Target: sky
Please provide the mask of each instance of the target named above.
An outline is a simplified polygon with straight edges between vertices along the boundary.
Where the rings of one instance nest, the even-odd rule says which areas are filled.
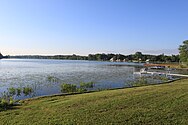
[[[60,54],[64,55],[71,54],[85,55],[97,53],[113,53],[130,54],[139,51],[146,54],[178,54],[178,48],[184,40],[188,39],[188,13],[187,8],[188,4],[188,0],[0,0],[0,52],[5,55],[55,55]]]

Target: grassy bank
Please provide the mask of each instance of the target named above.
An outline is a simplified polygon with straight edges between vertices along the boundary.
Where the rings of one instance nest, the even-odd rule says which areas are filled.
[[[59,124],[123,124],[188,124],[188,79],[184,79],[167,84],[156,85],[150,86],[140,87],[125,89],[111,90],[91,93],[63,96],[46,97],[37,99],[25,100],[21,106],[16,106],[10,110],[0,112],[0,124],[4,125],[9,124],[15,125],[16,124],[52,124],[50,125]]]

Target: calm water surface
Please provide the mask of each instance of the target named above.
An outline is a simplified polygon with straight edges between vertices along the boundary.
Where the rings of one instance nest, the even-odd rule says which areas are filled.
[[[0,93],[7,91],[7,88],[14,87],[20,88],[27,87],[31,87],[35,90],[33,95],[27,96],[22,95],[15,98],[20,99],[36,96],[49,95],[54,94],[61,93],[60,88],[60,83],[78,84],[78,86],[80,82],[92,82],[96,83],[93,89],[102,89],[113,88],[126,87],[130,81],[134,79],[133,72],[136,70],[135,65],[141,65],[143,64],[125,63],[104,62],[92,61],[84,61],[62,60],[49,60],[45,59],[41,60],[37,59],[4,59],[0,61]],[[58,80],[55,81],[49,81],[48,77],[52,77]]]

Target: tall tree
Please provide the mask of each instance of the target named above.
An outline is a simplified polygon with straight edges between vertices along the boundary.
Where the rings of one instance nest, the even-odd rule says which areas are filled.
[[[0,52],[0,59],[4,58],[3,57],[3,56]]]
[[[140,52],[136,52],[135,55],[134,55],[136,60],[137,60],[141,59],[143,54]]]
[[[186,41],[183,41],[183,45],[180,45],[179,48],[180,57],[180,61],[188,65],[188,40],[184,40]]]

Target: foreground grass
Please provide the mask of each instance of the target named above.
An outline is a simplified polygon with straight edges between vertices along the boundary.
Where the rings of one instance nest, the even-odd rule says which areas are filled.
[[[58,124],[98,124],[159,124],[188,124],[188,79],[182,80],[167,84],[141,87],[125,89],[112,90],[90,93],[75,95],[63,96],[47,97],[29,100],[25,100],[21,106],[17,106],[10,110],[0,112],[0,124],[4,125],[8,124],[9,125],[21,124],[42,125],[49,124],[53,125]]]

